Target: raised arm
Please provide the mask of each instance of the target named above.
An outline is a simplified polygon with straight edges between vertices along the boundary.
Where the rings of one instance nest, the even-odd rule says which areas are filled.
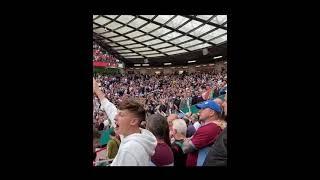
[[[104,93],[100,90],[99,86],[94,78],[93,79],[93,90],[94,92],[98,97],[101,103],[102,108],[103,108],[111,122],[111,126],[114,127],[115,127],[115,121],[114,119],[117,113],[117,109],[113,103],[112,103],[106,98]]]

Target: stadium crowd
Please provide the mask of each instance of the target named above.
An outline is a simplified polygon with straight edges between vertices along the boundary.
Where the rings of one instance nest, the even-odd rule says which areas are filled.
[[[227,71],[219,72],[191,74],[153,75],[129,74],[113,76],[101,75],[95,75],[93,81],[93,116],[94,142],[93,140],[94,154],[93,161],[96,166],[102,165],[119,166],[227,166]],[[195,112],[190,109],[193,105],[199,110]]]

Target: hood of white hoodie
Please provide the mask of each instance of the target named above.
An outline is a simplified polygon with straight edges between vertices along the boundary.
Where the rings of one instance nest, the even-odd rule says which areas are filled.
[[[145,129],[140,128],[141,132],[142,133],[135,133],[128,136],[124,138],[121,138],[121,144],[125,145],[126,143],[130,141],[134,141],[142,145],[146,152],[151,156],[154,154],[156,145],[157,145],[157,141],[155,136],[149,131]]]

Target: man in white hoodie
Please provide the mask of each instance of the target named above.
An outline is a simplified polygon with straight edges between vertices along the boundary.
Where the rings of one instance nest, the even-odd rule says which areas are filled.
[[[148,130],[139,128],[141,121],[145,120],[145,111],[143,106],[135,101],[129,100],[124,100],[120,105],[118,110],[113,103],[112,103],[106,98],[104,93],[100,89],[98,85],[93,78],[93,88],[94,92],[100,100],[102,106],[111,122],[111,126],[114,127],[116,133],[120,135],[121,139],[121,143],[117,154],[111,165],[112,166],[150,166],[151,156],[154,154],[157,143],[155,136]]]

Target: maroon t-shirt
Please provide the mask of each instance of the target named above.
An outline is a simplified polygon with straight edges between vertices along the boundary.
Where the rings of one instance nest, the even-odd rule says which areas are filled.
[[[187,160],[186,163],[187,166],[196,166],[197,162],[198,154],[198,150],[213,144],[216,138],[221,132],[222,130],[217,124],[213,123],[209,123],[200,127],[199,128],[195,133],[192,138],[191,141],[197,150],[188,154]]]
[[[151,161],[157,166],[164,166],[169,165],[174,163],[174,158],[173,153],[170,147],[165,143],[157,143],[157,145],[155,149],[155,154],[151,157]]]

